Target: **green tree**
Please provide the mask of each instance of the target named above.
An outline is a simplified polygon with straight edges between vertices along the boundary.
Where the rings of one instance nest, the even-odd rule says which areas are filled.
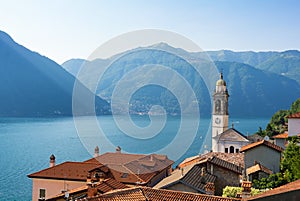
[[[283,159],[281,163],[281,169],[284,173],[284,175],[285,179],[289,182],[296,181],[294,180],[300,179],[300,146],[296,143],[299,142],[299,138],[295,136],[296,137],[291,138],[287,147],[283,154]]]
[[[235,198],[237,197],[237,193],[241,193],[242,191],[242,187],[236,187],[226,186],[223,190],[222,198],[223,197],[230,197]],[[251,188],[251,196],[253,196],[260,193],[259,189]]]
[[[277,187],[283,185],[287,183],[287,181],[284,176],[281,172],[278,173],[269,175],[269,177],[260,179],[261,180],[254,180],[253,182],[253,186],[254,188],[263,189],[268,189]]]
[[[280,133],[285,133],[283,132],[287,131],[287,121],[288,121],[286,117],[291,114],[293,114],[299,112],[300,112],[300,98],[299,98],[294,102],[293,102],[289,110],[280,110],[275,113],[270,120],[270,121],[265,130],[262,130],[260,127],[259,129],[256,133],[261,136],[263,137],[267,135],[267,136],[271,137]]]
[[[300,112],[300,98],[298,99],[291,105],[290,112],[291,114],[295,113]]]

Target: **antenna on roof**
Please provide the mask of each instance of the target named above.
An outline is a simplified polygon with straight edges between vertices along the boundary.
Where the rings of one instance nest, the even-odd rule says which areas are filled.
[[[237,121],[232,121],[232,128],[234,128],[234,124],[236,123],[237,124],[241,122]]]

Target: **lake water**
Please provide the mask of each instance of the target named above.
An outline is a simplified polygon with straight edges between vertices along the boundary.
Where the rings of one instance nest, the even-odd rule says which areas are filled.
[[[116,151],[111,147],[119,145],[124,152],[137,153],[147,153],[156,152],[173,143],[174,145],[173,150],[181,151],[180,146],[176,145],[173,141],[180,126],[180,117],[168,117],[165,126],[157,135],[147,139],[138,139],[127,135],[118,128],[114,122],[112,116],[104,116],[98,118],[99,125],[105,134],[105,138],[97,135],[98,129],[89,123],[93,121],[92,117],[83,117],[77,120],[80,125],[74,123],[73,118],[0,118],[0,200],[31,200],[31,181],[26,175],[48,167],[49,165],[49,156],[53,153],[56,157],[56,164],[66,161],[81,161],[89,159],[96,144],[99,145],[101,153],[108,151]],[[191,144],[178,160],[176,164],[184,158],[198,154],[205,149],[204,145],[210,146],[210,139],[205,137],[210,125],[210,118],[201,118],[200,125],[195,137],[189,132],[189,129],[194,130],[193,126],[188,127],[184,133],[184,142],[190,140]],[[267,118],[231,118],[229,122],[235,122],[235,128],[246,135],[251,134],[257,131],[259,126],[264,128],[270,119]],[[132,118],[135,124],[142,127],[149,125],[149,119],[145,116],[133,116]],[[75,126],[84,128],[87,130],[80,130],[79,135]],[[186,122],[193,121],[193,117],[188,117]],[[112,146],[106,146],[108,140]],[[159,120],[159,116],[154,122]],[[169,154],[169,158],[173,159]]]

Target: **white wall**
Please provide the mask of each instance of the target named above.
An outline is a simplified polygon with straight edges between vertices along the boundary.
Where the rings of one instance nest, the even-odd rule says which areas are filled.
[[[290,118],[292,119],[288,119],[288,135],[290,136],[294,136],[298,134],[300,134],[300,119],[298,118]]]
[[[39,189],[46,189],[46,199],[61,193],[62,190],[66,190],[66,188],[69,190],[80,187],[86,185],[86,182],[80,181],[67,181],[61,180],[47,179],[43,179],[33,178],[32,181],[33,181],[32,190],[32,201],[38,201],[39,197]]]

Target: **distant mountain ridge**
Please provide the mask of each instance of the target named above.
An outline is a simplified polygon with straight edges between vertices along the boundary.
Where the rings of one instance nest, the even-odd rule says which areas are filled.
[[[288,108],[291,103],[299,97],[300,89],[300,85],[296,81],[281,73],[276,73],[271,70],[270,64],[264,69],[260,69],[262,65],[262,61],[269,62],[275,59],[276,55],[298,54],[298,51],[281,53],[276,52],[264,53],[262,54],[250,52],[250,56],[245,53],[237,53],[226,50],[222,57],[222,51],[191,53],[187,52],[182,49],[174,48],[164,43],[160,43],[147,48],[139,48],[126,52],[126,56],[113,63],[108,70],[102,81],[98,84],[97,91],[98,95],[110,102],[112,92],[118,81],[127,73],[139,66],[150,64],[157,64],[171,67],[184,77],[190,84],[197,95],[201,113],[201,115],[210,115],[211,111],[210,96],[201,78],[197,77],[195,72],[190,68],[188,64],[168,53],[168,52],[177,53],[191,59],[195,65],[202,65],[202,57],[207,53],[215,62],[215,64],[219,70],[223,70],[225,79],[227,83],[230,96],[229,102],[230,114],[234,116],[270,116],[279,109],[284,108]],[[158,104],[164,106],[168,113],[175,114],[180,113],[180,109],[179,104],[171,93],[166,90],[156,86],[147,86],[136,92],[133,96],[130,104],[132,113],[147,113],[151,105]],[[109,59],[89,61],[87,67],[92,71],[112,61],[114,57]],[[71,59],[62,64],[69,72],[78,68]],[[92,74],[87,73],[80,76],[84,83],[88,83],[88,80]],[[141,75],[145,81],[151,79],[156,76],[150,73],[146,75]],[[260,68],[249,65],[246,62],[259,65]],[[125,87],[129,91],[131,86],[129,85]],[[156,48],[163,50],[167,52],[157,50]]]
[[[289,50],[281,52],[254,52],[250,51],[242,52],[235,52],[227,50],[221,50],[219,51],[208,51],[207,54],[215,61],[227,61],[243,63],[248,64],[258,69],[265,70],[288,77],[295,80],[300,84],[300,51],[296,50]]]
[[[0,117],[35,117],[40,116],[44,117],[55,116],[72,116],[72,102],[73,86],[76,80],[74,76],[70,74],[59,65],[53,61],[35,52],[33,52],[18,44],[7,34],[4,32],[0,31],[0,89],[1,93],[0,106]],[[96,112],[99,114],[103,114],[107,113],[108,107],[108,103],[96,96]],[[86,98],[95,98],[94,94],[89,91],[86,87],[79,83],[79,89]],[[93,112],[89,111],[83,101],[77,100],[84,104],[80,104],[80,115],[87,115]]]

